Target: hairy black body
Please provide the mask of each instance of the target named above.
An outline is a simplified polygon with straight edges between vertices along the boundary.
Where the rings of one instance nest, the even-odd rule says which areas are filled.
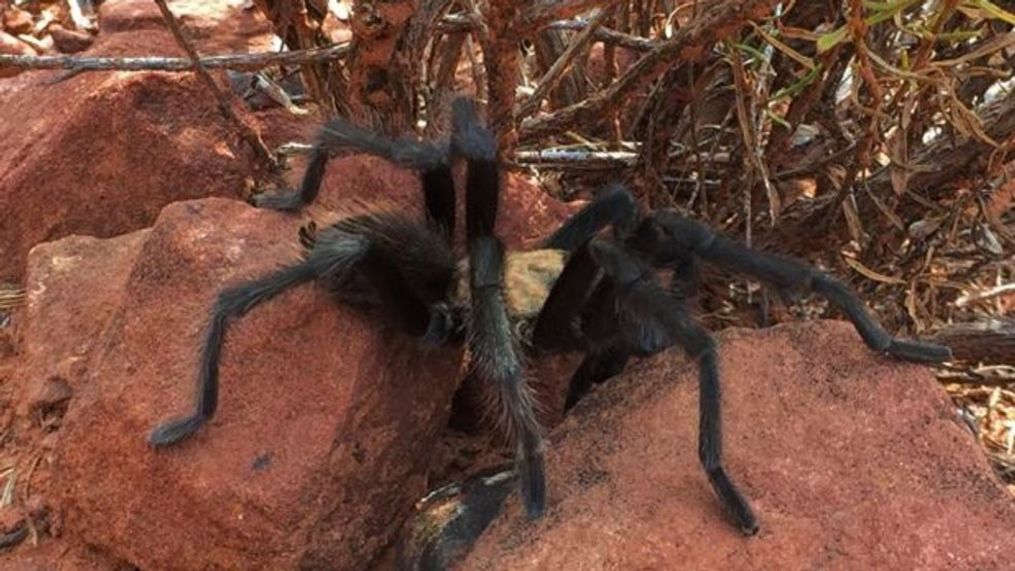
[[[171,445],[189,436],[210,418],[217,407],[218,363],[228,322],[290,287],[315,279],[330,289],[340,301],[372,308],[414,337],[432,345],[465,342],[471,373],[496,389],[516,447],[516,469],[522,499],[529,517],[539,517],[547,506],[542,431],[537,422],[520,353],[522,346],[536,354],[575,351],[586,354],[572,378],[567,403],[571,407],[593,386],[621,372],[631,357],[653,355],[677,344],[698,362],[700,391],[699,458],[716,493],[742,532],[753,535],[758,529],[757,517],[723,467],[720,384],[716,347],[709,333],[689,316],[684,296],[696,288],[699,263],[706,261],[748,274],[774,287],[787,300],[809,291],[826,297],[846,314],[870,348],[901,359],[936,363],[951,357],[947,347],[893,339],[867,312],[862,302],[842,282],[801,262],[750,250],[713,232],[709,227],[669,211],[642,213],[623,186],[608,187],[532,252],[506,252],[495,231],[501,180],[493,134],[480,122],[473,102],[458,99],[453,108],[452,138],[444,143],[386,139],[337,119],[323,127],[298,193],[255,197],[256,205],[292,210],[315,199],[330,155],[341,147],[372,153],[421,172],[427,217],[418,221],[394,212],[368,212],[347,217],[321,230],[303,229],[300,238],[306,249],[302,260],[272,274],[222,291],[214,307],[200,360],[196,406],[194,413],[158,426],[148,438],[154,447]],[[466,259],[458,263],[453,256],[455,188],[450,164],[462,158],[468,166],[466,189]],[[659,272],[672,272],[671,287],[662,287]],[[519,320],[530,322],[531,327],[514,327]]]

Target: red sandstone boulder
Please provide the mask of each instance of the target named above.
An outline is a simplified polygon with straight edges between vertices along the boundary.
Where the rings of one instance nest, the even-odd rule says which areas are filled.
[[[26,34],[31,32],[33,25],[33,20],[30,13],[15,6],[9,6],[4,9],[1,17],[3,28],[12,34]]]
[[[221,53],[242,53],[272,49],[271,24],[255,9],[245,9],[242,4],[231,0],[174,0],[170,8],[190,39],[201,54],[210,55]],[[159,32],[166,30],[161,12],[155,3],[144,0],[107,0],[99,7],[98,16],[102,34],[115,34],[134,31]]]
[[[301,565],[359,569],[389,543],[414,502],[427,491],[432,458],[459,379],[460,355],[454,350],[422,352],[414,342],[368,316],[336,304],[322,291],[306,285],[252,311],[231,328],[222,365],[221,410],[193,440],[159,453],[148,448],[144,438],[155,423],[190,409],[202,330],[216,293],[224,286],[268,271],[297,257],[295,235],[304,217],[254,209],[238,201],[208,199],[171,204],[152,228],[112,239],[72,237],[34,247],[28,263],[28,303],[15,319],[21,326],[21,353],[15,377],[17,412],[24,418],[46,417],[48,463],[41,469],[36,489],[51,507],[65,542],[92,545],[105,557],[146,568],[203,568],[206,562],[228,568],[290,568]],[[373,157],[353,156],[331,161],[318,208],[355,197],[394,200],[421,217],[418,177]],[[501,222],[517,243],[541,240],[570,211],[518,177],[508,177]]]
[[[106,237],[150,226],[161,208],[172,201],[212,195],[242,197],[257,169],[250,153],[235,140],[196,77],[151,73],[129,74],[90,73],[51,86],[32,85],[0,95],[0,173],[0,212],[4,212],[4,224],[0,225],[0,259],[5,259],[0,279],[20,281],[27,251],[37,243],[75,233]]]
[[[109,325],[114,313],[123,302],[125,288],[136,258],[150,231],[142,230],[110,240],[81,236],[72,236],[60,241],[42,244],[33,249],[29,258],[28,271],[32,285],[24,312],[17,317],[26,324],[20,344],[21,348],[19,378],[23,380],[17,387],[22,392],[15,396],[19,415],[26,417],[66,400],[80,383],[90,357],[95,352],[95,341]]]
[[[27,252],[35,244],[73,234],[107,237],[151,226],[162,207],[174,201],[211,196],[243,198],[264,171],[218,110],[215,98],[195,75],[187,73],[135,72],[88,72],[52,84],[64,72],[44,71],[21,74],[28,80],[0,85],[0,211],[4,214],[0,230],[0,281],[22,281]],[[86,55],[95,56],[184,55],[173,38],[163,27],[155,3],[116,0],[102,4],[104,28]],[[189,33],[196,36],[198,48],[214,52],[255,50],[269,42],[269,26],[251,12],[228,7],[224,1],[174,3],[173,9],[183,18]],[[315,127],[313,118],[298,119],[277,114],[263,117],[269,123],[300,123],[308,133]],[[258,124],[259,118],[248,117],[272,142],[275,129]],[[0,31],[0,52],[9,53],[8,43]]]
[[[513,496],[505,513],[485,532],[461,570],[523,569],[919,569],[978,570],[1011,568],[1015,551],[1015,503],[997,479],[968,430],[957,419],[952,405],[927,368],[895,362],[868,352],[850,326],[839,321],[784,325],[765,331],[730,330],[718,335],[724,384],[725,455],[730,473],[752,500],[762,522],[760,535],[747,539],[727,519],[697,461],[697,368],[674,352],[636,365],[582,402],[551,435],[548,455],[549,507],[545,519],[527,522]]]
[[[142,568],[291,568],[328,562],[329,568],[358,568],[388,542],[399,518],[426,489],[427,455],[446,419],[459,368],[453,351],[422,352],[402,336],[349,309],[336,306],[324,292],[307,285],[253,311],[231,329],[222,366],[221,411],[194,439],[176,448],[155,453],[144,440],[153,424],[190,408],[202,329],[215,293],[225,285],[292,261],[298,217],[256,210],[238,202],[212,199],[170,205],[150,232],[91,244],[94,256],[107,259],[91,270],[88,257],[67,255],[81,246],[75,238],[35,251],[63,268],[53,271],[78,275],[76,283],[53,278],[41,288],[32,275],[26,338],[33,343],[30,385],[47,382],[46,365],[66,379],[73,393],[55,448],[50,500],[60,513],[64,536],[84,542]],[[61,306],[48,299],[78,299],[101,294],[116,309],[95,314],[103,327],[77,330],[85,337],[70,341],[61,315],[50,316],[36,308]],[[80,343],[92,346],[74,367],[64,367],[61,357]]]
[[[81,52],[89,48],[94,42],[94,36],[86,32],[76,30],[68,29],[58,25],[54,25],[49,30],[55,46],[60,52],[67,53],[76,53]]]

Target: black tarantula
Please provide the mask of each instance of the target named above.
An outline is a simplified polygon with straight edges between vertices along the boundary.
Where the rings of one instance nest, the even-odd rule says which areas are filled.
[[[396,212],[374,212],[348,217],[318,231],[301,230],[304,259],[258,279],[224,289],[214,305],[200,361],[195,412],[159,425],[148,438],[153,447],[169,446],[190,436],[214,414],[217,405],[219,360],[227,323],[294,285],[318,279],[342,300],[372,307],[403,327],[406,333],[434,345],[465,342],[473,374],[496,387],[517,447],[517,472],[524,508],[533,519],[544,512],[546,500],[542,433],[534,415],[519,347],[537,354],[570,351],[586,353],[571,381],[567,404],[571,406],[591,387],[621,372],[631,356],[650,356],[677,344],[698,361],[700,389],[699,457],[713,488],[741,530],[750,535],[758,530],[756,515],[723,468],[719,376],[715,343],[707,330],[690,318],[681,294],[695,288],[698,263],[705,261],[747,274],[769,284],[788,301],[807,291],[825,296],[848,316],[865,342],[876,351],[911,361],[938,363],[951,357],[947,347],[895,339],[883,330],[852,291],[840,281],[801,262],[748,249],[717,234],[704,225],[667,210],[641,214],[624,187],[609,187],[555,231],[537,250],[506,253],[495,231],[501,176],[494,135],[480,120],[473,102],[462,98],[453,103],[451,140],[436,143],[384,138],[340,120],[330,121],[322,128],[299,193],[256,196],[258,206],[292,210],[315,199],[330,154],[343,147],[370,153],[421,172],[427,219],[417,221]],[[450,166],[456,157],[466,160],[466,214],[467,260],[458,265],[451,251],[455,225],[455,188]],[[658,271],[673,272],[669,290],[658,279]],[[522,320],[532,327],[513,327]]]

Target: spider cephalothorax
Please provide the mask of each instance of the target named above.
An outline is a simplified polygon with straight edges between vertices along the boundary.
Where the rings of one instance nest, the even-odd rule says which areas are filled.
[[[699,457],[715,491],[739,527],[749,535],[759,528],[753,510],[726,473],[722,460],[719,375],[715,345],[709,333],[689,316],[683,296],[696,288],[698,263],[704,260],[763,280],[788,300],[805,291],[823,295],[846,314],[871,349],[912,361],[939,362],[951,357],[947,347],[894,339],[869,315],[861,301],[842,282],[799,261],[753,251],[714,233],[709,227],[669,211],[640,214],[632,197],[620,185],[606,188],[532,252],[506,252],[495,232],[501,178],[493,134],[480,121],[473,103],[462,98],[454,103],[451,140],[438,143],[387,139],[337,119],[322,128],[299,193],[255,196],[256,205],[292,210],[315,199],[330,154],[342,147],[374,154],[421,172],[427,217],[420,221],[392,209],[359,209],[322,228],[305,227],[298,236],[305,249],[302,260],[266,276],[223,290],[214,306],[200,363],[196,410],[190,415],[159,425],[148,438],[153,446],[168,446],[189,436],[211,417],[217,406],[218,364],[227,322],[290,287],[316,279],[333,291],[339,300],[369,308],[400,325],[407,334],[432,344],[465,342],[472,375],[495,388],[517,449],[516,470],[525,510],[533,518],[544,513],[546,502],[542,433],[535,417],[520,350],[544,353],[579,351],[586,356],[572,377],[566,405],[571,406],[593,386],[621,372],[631,357],[652,355],[678,344],[700,365],[700,418]],[[466,259],[455,260],[451,240],[455,233],[455,188],[450,165],[455,158],[466,161]],[[658,273],[672,272],[671,287],[663,288]]]

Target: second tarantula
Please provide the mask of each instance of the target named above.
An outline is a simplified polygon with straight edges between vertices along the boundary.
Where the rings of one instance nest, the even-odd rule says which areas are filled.
[[[361,305],[400,325],[406,333],[431,345],[465,341],[473,375],[495,387],[511,425],[522,501],[530,518],[542,515],[546,505],[542,430],[535,418],[519,347],[538,353],[578,351],[586,355],[571,379],[567,405],[572,405],[593,385],[622,372],[631,356],[648,356],[678,345],[699,363],[700,409],[699,457],[714,490],[740,529],[750,535],[759,529],[755,513],[723,467],[720,410],[720,381],[715,344],[709,332],[691,318],[678,292],[695,288],[698,263],[707,261],[764,281],[789,300],[808,290],[824,296],[845,313],[870,348],[907,361],[940,362],[950,357],[947,347],[894,339],[870,316],[857,296],[844,283],[799,261],[753,251],[714,233],[709,227],[668,210],[641,214],[631,196],[620,185],[608,188],[556,230],[537,250],[507,253],[495,232],[501,177],[494,135],[480,120],[473,102],[461,98],[453,104],[451,141],[437,142],[386,139],[338,119],[323,126],[299,193],[257,196],[259,206],[292,210],[315,199],[330,154],[341,147],[371,153],[421,172],[427,217],[423,221],[392,211],[369,212],[345,218],[316,232],[301,232],[304,257],[286,268],[221,291],[212,311],[199,364],[196,411],[161,424],[148,437],[153,447],[169,446],[188,437],[209,420],[217,408],[219,359],[228,322],[288,288],[315,280],[329,288],[340,301]],[[467,259],[459,265],[451,250],[455,224],[455,187],[450,168],[456,157],[467,161],[466,212]],[[669,290],[659,281],[659,272],[673,272]],[[514,327],[520,321],[530,322],[531,327]]]

